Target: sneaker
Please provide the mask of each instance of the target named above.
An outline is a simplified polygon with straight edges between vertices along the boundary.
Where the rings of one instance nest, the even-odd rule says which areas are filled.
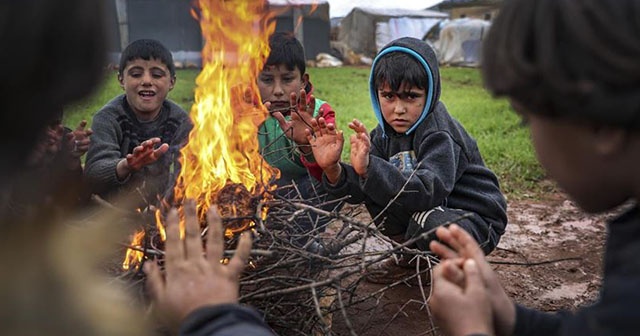
[[[386,285],[403,282],[408,285],[417,286],[419,285],[426,286],[430,285],[430,272],[427,268],[427,264],[423,267],[421,262],[419,275],[416,274],[416,262],[409,262],[408,258],[399,257],[399,258],[391,257],[369,267],[365,276],[365,281],[376,284],[384,284]]]

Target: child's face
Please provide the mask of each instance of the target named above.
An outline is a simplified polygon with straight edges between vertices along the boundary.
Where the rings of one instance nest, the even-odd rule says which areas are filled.
[[[123,72],[118,77],[121,86],[125,91],[128,102],[132,109],[139,119],[144,120],[151,120],[156,117],[169,91],[174,87],[176,77],[172,77],[168,68],[165,64],[158,60],[154,59],[147,60],[141,59],[135,59],[127,64]]]
[[[268,65],[261,71],[258,77],[257,84],[259,89],[262,102],[271,102],[271,109],[289,108],[290,104],[290,97],[291,93],[299,93],[302,88],[304,88],[304,84],[300,70],[296,67],[292,70],[287,69],[288,66],[282,65]]]
[[[571,120],[547,117],[527,112],[514,103],[513,105],[530,129],[531,138],[539,161],[551,178],[557,182],[559,186],[571,196],[582,209],[589,212],[598,212],[607,210],[625,201],[628,196],[628,180],[620,174],[620,167],[626,165],[616,163],[616,156],[606,153],[612,150],[611,141],[604,138],[609,136],[597,133],[596,126],[581,124]]]
[[[398,92],[394,92],[386,82],[378,90],[378,99],[380,103],[380,107],[384,120],[398,133],[405,133],[418,119],[422,113],[426,102],[426,91],[413,86],[402,84]]]

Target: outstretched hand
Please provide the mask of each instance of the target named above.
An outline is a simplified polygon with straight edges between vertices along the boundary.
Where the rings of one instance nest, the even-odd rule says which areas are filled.
[[[430,241],[430,247],[431,251],[438,255],[443,260],[443,265],[448,265],[446,270],[443,270],[440,278],[434,277],[434,285],[439,281],[444,281],[458,284],[459,287],[468,282],[465,274],[459,266],[457,270],[450,264],[444,264],[448,260],[473,260],[477,266],[491,303],[494,327],[497,335],[511,335],[515,326],[515,306],[502,287],[495,273],[485,258],[485,255],[476,241],[470,234],[456,224],[453,224],[448,227],[440,227],[435,231],[439,241]],[[439,310],[444,308],[432,302],[432,309]]]
[[[340,160],[344,142],[343,133],[335,128],[334,124],[327,124],[323,117],[316,119],[311,119],[311,124],[313,131],[305,129],[307,139],[310,145],[317,163],[323,170],[328,180],[332,183],[336,183],[341,173]]]
[[[493,335],[492,310],[489,295],[475,260],[471,259],[444,260],[433,269],[433,291],[429,303],[432,312],[438,325],[446,335],[463,335],[480,334]],[[452,282],[446,273],[452,270],[461,277]],[[464,316],[460,315],[460,311],[464,311]]]
[[[70,152],[71,156],[75,158],[79,158],[87,152],[89,148],[90,144],[90,137],[93,132],[91,129],[85,129],[87,124],[87,120],[82,120],[78,125],[75,130],[67,134],[67,148],[70,148]]]
[[[347,125],[356,133],[350,137],[351,149],[350,155],[351,163],[356,173],[362,177],[366,177],[369,163],[369,154],[371,146],[369,135],[363,123],[356,119],[355,119]]]
[[[161,140],[160,138],[151,138],[151,139],[144,141],[138,146],[134,148],[132,153],[128,154],[126,157],[126,161],[128,166],[130,170],[136,171],[147,165],[154,163],[168,151],[169,145],[165,143],[161,145],[157,148],[154,147],[159,144],[160,144]]]
[[[293,91],[290,96],[290,110],[291,116],[289,120],[284,116],[283,111],[275,111],[271,114],[278,122],[285,135],[297,144],[305,154],[311,152],[311,148],[308,148],[309,142],[306,136],[305,130],[311,128],[311,121],[315,108],[315,98],[312,94],[307,99],[307,92],[303,89],[297,94]],[[270,108],[270,103],[265,103],[268,109]]]
[[[159,316],[172,330],[176,330],[184,319],[192,312],[201,307],[219,304],[238,303],[239,289],[239,276],[244,269],[249,256],[251,245],[251,237],[249,233],[243,233],[237,246],[236,253],[226,266],[221,263],[224,250],[223,230],[220,217],[214,208],[210,208],[207,214],[209,227],[207,241],[206,258],[203,254],[203,245],[194,201],[187,201],[184,207],[185,234],[184,239],[180,238],[179,220],[177,211],[172,208],[167,219],[167,238],[165,248],[165,276],[163,276],[158,265],[153,262],[146,262],[144,270],[147,276],[147,285]]]

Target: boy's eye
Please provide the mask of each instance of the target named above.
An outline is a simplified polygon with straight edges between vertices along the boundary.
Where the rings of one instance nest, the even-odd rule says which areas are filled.
[[[152,77],[157,78],[161,78],[166,76],[166,73],[164,71],[156,70],[151,72]]]
[[[271,77],[264,76],[260,76],[259,79],[262,82],[266,84],[272,83],[273,82],[273,78]]]

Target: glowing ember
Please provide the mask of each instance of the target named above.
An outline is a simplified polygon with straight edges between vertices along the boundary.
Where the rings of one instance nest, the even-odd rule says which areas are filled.
[[[252,215],[239,208],[239,199],[248,205],[252,195],[261,195],[271,180],[279,172],[264,161],[259,153],[259,145],[257,137],[258,127],[268,115],[268,111],[261,106],[257,107],[244,101],[243,96],[247,89],[257,94],[256,79],[269,53],[268,39],[275,29],[273,14],[266,14],[266,0],[199,0],[193,14],[200,22],[202,32],[206,42],[202,52],[203,68],[196,80],[195,101],[190,113],[194,126],[187,145],[181,150],[181,170],[174,192],[175,201],[178,205],[185,199],[197,200],[198,212],[203,223],[208,208],[219,201],[221,191],[227,186],[231,186],[229,190],[238,194],[234,197],[224,196],[234,202],[226,205],[220,204],[222,217],[248,217]],[[122,268],[127,269],[133,264],[141,261],[143,253],[129,249]],[[236,232],[246,229],[251,224],[243,220],[227,226],[226,236],[231,236]],[[164,228],[161,223],[162,214],[158,211],[156,221],[161,238],[164,242]],[[136,233],[131,245],[141,247],[144,233]]]

